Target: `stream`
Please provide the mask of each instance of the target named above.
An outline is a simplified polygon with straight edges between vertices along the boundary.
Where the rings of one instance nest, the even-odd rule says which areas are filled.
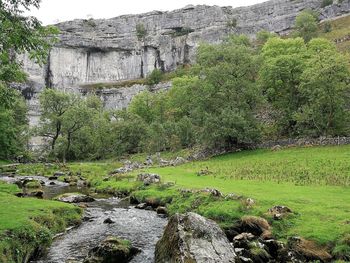
[[[93,203],[87,203],[87,207],[85,210],[83,223],[78,227],[70,230],[59,237],[55,238],[45,257],[31,263],[57,263],[82,262],[87,255],[89,250],[96,246],[108,236],[115,236],[130,240],[134,246],[142,250],[129,262],[140,263],[154,262],[154,255],[155,245],[162,235],[167,219],[159,217],[154,211],[150,211],[137,209],[131,206],[126,202],[118,198],[110,197],[108,198],[97,198]],[[88,193],[88,188],[82,187],[70,186],[66,183],[55,181],[56,185],[50,185],[50,181],[47,178],[38,176],[30,176],[31,178],[44,181],[45,183],[42,188],[45,199],[50,199],[60,194],[73,192]],[[2,175],[1,180],[12,183],[19,179],[24,178],[24,176],[8,177]],[[111,219],[116,223],[110,224],[106,224],[102,222],[107,218]]]

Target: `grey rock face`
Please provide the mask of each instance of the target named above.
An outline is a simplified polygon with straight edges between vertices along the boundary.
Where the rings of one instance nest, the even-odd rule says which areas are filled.
[[[219,263],[228,263],[235,262],[236,255],[232,246],[227,239],[225,235],[218,225],[213,221],[194,213],[189,213],[182,215],[176,214],[170,218],[168,224],[165,229],[163,236],[156,245],[155,258],[156,263],[176,262]]]
[[[25,85],[19,87],[24,95],[28,99],[30,120],[32,126],[37,125],[39,118],[38,95],[44,87],[52,87],[69,92],[88,93],[82,86],[86,84],[115,82],[145,77],[156,68],[166,71],[174,70],[179,64],[194,63],[197,48],[200,42],[217,43],[221,41],[231,33],[243,33],[251,36],[263,29],[283,34],[289,31],[293,26],[296,15],[301,11],[307,8],[319,10],[321,19],[328,19],[349,13],[350,7],[350,0],[345,0],[320,10],[321,0],[271,0],[254,6],[237,8],[213,6],[190,6],[169,12],[162,12],[156,11],[138,15],[125,15],[109,19],[89,20],[75,20],[61,23],[56,25],[60,30],[59,41],[52,49],[45,66],[41,67],[35,64],[24,54],[18,58],[22,62],[24,69],[29,74],[29,82]],[[133,96],[149,87],[141,85],[135,85],[131,87],[115,89],[104,88],[96,92],[104,100],[106,108],[125,108]],[[143,25],[146,32],[142,38],[137,36],[137,25]],[[154,90],[169,88],[169,83],[157,88]]]
[[[156,11],[138,15],[126,15],[110,19],[88,20],[75,20],[61,23],[56,25],[61,31],[59,36],[60,40],[51,51],[46,67],[41,68],[30,61],[27,56],[21,57],[25,70],[29,73],[31,80],[40,86],[46,85],[63,89],[67,89],[88,83],[100,83],[141,78],[147,75],[155,68],[160,68],[166,71],[174,70],[180,64],[193,62],[195,58],[196,48],[201,41],[212,43],[219,42],[231,33],[243,33],[252,36],[259,31],[264,29],[282,34],[290,30],[298,13],[307,8],[320,10],[320,18],[325,19],[349,13],[350,5],[349,0],[320,9],[321,0],[274,0],[253,6],[236,8],[212,6],[192,6],[169,12],[160,12]],[[145,35],[140,39],[137,35],[137,25],[143,25],[146,31]],[[232,24],[233,19],[237,22]]]

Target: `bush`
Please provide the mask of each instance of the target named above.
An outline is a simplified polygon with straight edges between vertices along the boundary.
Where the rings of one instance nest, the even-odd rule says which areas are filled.
[[[162,81],[163,75],[162,71],[158,69],[154,69],[147,77],[147,79],[146,83],[149,85],[154,85],[160,83]]]
[[[333,4],[333,0],[323,0],[321,6],[323,9],[325,7]]]
[[[146,36],[147,32],[144,25],[142,24],[137,24],[136,27],[136,34],[139,41],[140,41]]]
[[[332,24],[328,21],[324,23],[323,30],[324,33],[328,33],[332,31]]]

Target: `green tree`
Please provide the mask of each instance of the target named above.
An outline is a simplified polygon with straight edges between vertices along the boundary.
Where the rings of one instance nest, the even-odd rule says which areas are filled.
[[[22,82],[26,80],[26,76],[16,58],[18,54],[28,53],[31,59],[38,63],[46,61],[48,51],[55,38],[48,38],[48,36],[58,32],[54,27],[43,27],[39,21],[33,17],[23,17],[24,10],[28,10],[33,7],[38,8],[40,0],[4,0],[0,2],[0,99],[0,109],[1,113],[0,138],[0,158],[8,158],[15,155],[24,150],[28,135],[24,132],[27,124],[26,113],[26,108],[23,99],[19,93],[13,90],[9,85],[12,82]]]
[[[94,111],[93,113],[93,108],[89,108],[86,101],[82,99],[77,98],[73,98],[74,103],[69,107],[62,117],[62,135],[65,136],[65,146],[63,152],[63,159],[66,160],[66,158],[72,159],[74,156],[74,152],[72,155],[70,152],[73,140],[75,135],[85,126],[89,125],[89,121],[91,121],[93,117]]]
[[[234,36],[223,43],[219,45],[202,45],[199,49],[197,59],[199,70],[199,75],[198,84],[194,85],[195,89],[191,91],[192,95],[193,105],[190,115],[197,130],[198,138],[202,144],[211,147],[222,147],[229,148],[239,145],[252,143],[258,139],[259,133],[255,112],[259,103],[260,91],[256,84],[257,73],[259,66],[259,60],[246,37],[242,36]]]
[[[300,13],[296,18],[295,25],[295,34],[297,37],[301,37],[306,41],[304,42],[309,42],[312,38],[317,37],[318,26],[317,23],[317,19],[312,11],[308,10],[305,10]]]
[[[299,133],[314,136],[325,136],[346,135],[349,131],[349,113],[350,97],[349,76],[350,76],[348,59],[338,52],[334,44],[324,39],[312,39],[308,46],[310,57],[307,61],[306,68],[301,77],[300,92],[306,98],[305,102],[300,108],[295,117],[298,123]]]
[[[270,32],[266,30],[261,30],[263,31],[259,31],[256,36],[256,46],[257,44],[258,48],[262,48],[267,41],[271,38],[277,37],[277,34],[272,32]]]
[[[277,122],[279,134],[283,136],[291,136],[295,131],[296,122],[293,118],[293,116],[298,110],[304,99],[300,93],[299,88],[301,81],[301,77],[305,68],[305,63],[307,56],[307,49],[303,39],[299,38],[293,39],[289,39],[271,38],[263,47],[261,55],[262,55],[263,63],[261,67],[259,81],[268,101],[274,107],[274,117]]]
[[[40,94],[40,104],[41,114],[40,118],[41,122],[39,130],[39,134],[44,137],[51,139],[51,150],[53,151],[55,148],[56,142],[62,132],[63,119],[64,115],[67,111],[74,103],[70,95],[61,91],[56,90],[52,89],[47,89]]]
[[[27,120],[26,116],[27,108],[23,98],[16,90],[6,87],[6,85],[0,82],[0,150],[0,158],[5,159],[15,157],[16,154],[18,154],[24,150],[24,146],[26,142],[28,137],[27,131]]]

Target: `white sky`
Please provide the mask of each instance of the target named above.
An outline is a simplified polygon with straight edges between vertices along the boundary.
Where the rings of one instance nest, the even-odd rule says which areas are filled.
[[[169,0],[124,0],[120,1],[116,0],[42,0],[41,6],[39,10],[34,9],[33,8],[29,14],[35,16],[46,25],[78,18],[109,18],[127,14],[137,14],[155,10],[164,11],[168,11],[181,8],[190,4],[196,5],[203,4],[209,5],[228,6],[238,7],[239,6],[246,6],[267,1],[265,0]]]

